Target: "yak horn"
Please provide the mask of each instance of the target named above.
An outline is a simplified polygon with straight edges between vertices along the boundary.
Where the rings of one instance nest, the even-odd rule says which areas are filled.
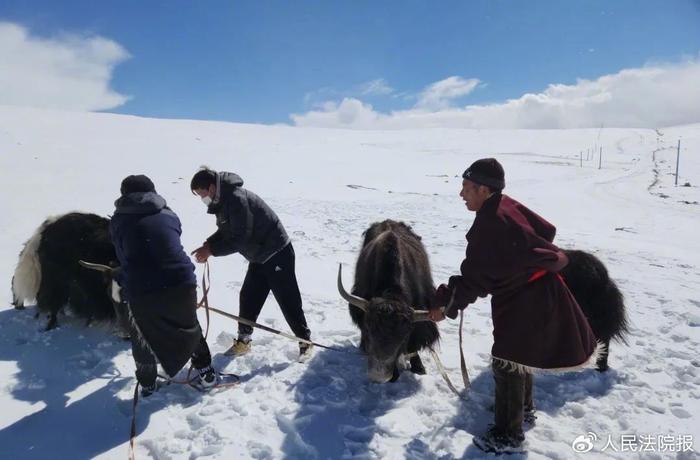
[[[418,322],[431,321],[430,317],[429,316],[429,310],[414,310],[413,313],[412,321],[414,322]],[[446,308],[442,307],[440,309],[443,313],[444,314],[445,309]]]
[[[115,270],[113,268],[106,265],[88,262],[81,260],[79,260],[79,264],[84,267],[90,269],[102,272],[111,273]]]
[[[348,293],[344,288],[342,282],[342,264],[339,264],[338,278],[337,282],[340,295],[347,301],[352,305],[360,309],[365,312],[367,312],[369,303],[366,299]]]

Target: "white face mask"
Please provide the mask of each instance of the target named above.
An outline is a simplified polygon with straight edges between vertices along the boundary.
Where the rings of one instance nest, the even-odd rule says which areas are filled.
[[[211,204],[212,200],[209,196],[205,196],[201,198],[202,202],[208,207]]]

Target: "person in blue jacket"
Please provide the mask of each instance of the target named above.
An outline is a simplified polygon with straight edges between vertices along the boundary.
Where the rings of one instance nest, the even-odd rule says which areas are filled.
[[[110,234],[120,266],[116,279],[121,288],[121,297],[127,301],[132,319],[131,337],[133,356],[136,366],[136,378],[142,386],[142,395],[147,396],[157,389],[156,382],[158,361],[170,378],[175,376],[190,359],[194,368],[199,372],[199,384],[206,388],[216,384],[216,373],[211,366],[211,355],[196,315],[197,303],[194,267],[184,250],[180,240],[182,230],[179,218],[167,205],[165,199],[156,192],[153,182],[146,175],[130,175],[121,182],[121,195],[115,202],[115,211],[110,223]]]

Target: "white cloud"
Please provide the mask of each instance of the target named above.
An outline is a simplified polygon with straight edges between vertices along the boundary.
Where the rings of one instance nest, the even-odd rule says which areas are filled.
[[[339,92],[331,87],[327,86],[308,92],[304,95],[303,102],[306,106],[310,106],[316,108],[323,106],[329,99],[337,98],[339,96]]]
[[[359,93],[362,95],[387,95],[393,93],[394,89],[390,86],[387,83],[383,78],[379,78],[365,83],[359,86]]]
[[[477,87],[480,82],[478,79],[470,79],[466,80],[458,76],[452,76],[434,83],[430,85],[420,94],[415,108],[434,111],[450,108],[452,100],[462,97],[470,93]]]
[[[336,100],[346,98],[353,98],[365,96],[369,97],[384,96],[392,95],[395,91],[383,78],[379,78],[356,85],[348,89],[344,89],[340,90],[330,86],[326,86],[304,94],[304,104],[315,109],[321,108],[330,100]]]
[[[357,99],[345,99],[339,104],[326,105],[322,110],[290,115],[295,125],[355,128],[360,129],[391,129],[433,127],[483,128],[579,128],[604,126],[609,127],[658,127],[700,122],[700,59],[694,58],[678,64],[659,64],[638,68],[627,69],[592,80],[580,80],[574,85],[552,84],[540,93],[526,94],[519,98],[488,105],[471,105],[460,108],[448,108],[449,100],[460,95],[460,91],[466,91],[468,85],[444,84],[448,79],[429,86],[413,109],[380,114],[370,106]],[[342,108],[344,112],[343,118],[337,115]],[[476,81],[459,79],[462,82]]]
[[[379,118],[386,117],[373,110],[372,106],[354,98],[345,98],[339,103],[329,101],[322,105],[321,110],[311,111],[301,115],[293,115],[291,116],[295,123],[300,126],[329,127],[329,128],[338,127],[370,128],[379,124]]]
[[[0,104],[89,111],[115,108],[125,103],[130,98],[116,92],[109,87],[113,69],[116,65],[130,57],[127,51],[116,42],[98,36],[86,37],[74,35],[64,35],[52,38],[42,38],[31,36],[25,27],[6,22],[0,22],[0,62],[2,66],[0,73]]]

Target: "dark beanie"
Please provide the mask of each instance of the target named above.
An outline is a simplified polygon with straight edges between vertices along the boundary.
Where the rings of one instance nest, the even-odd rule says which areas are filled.
[[[505,176],[503,167],[495,158],[486,158],[475,161],[463,174],[463,178],[478,184],[488,186],[499,191],[505,188]]]
[[[123,196],[130,193],[145,192],[155,192],[155,187],[153,183],[150,178],[145,175],[130,175],[125,178],[121,183],[120,191]]]

